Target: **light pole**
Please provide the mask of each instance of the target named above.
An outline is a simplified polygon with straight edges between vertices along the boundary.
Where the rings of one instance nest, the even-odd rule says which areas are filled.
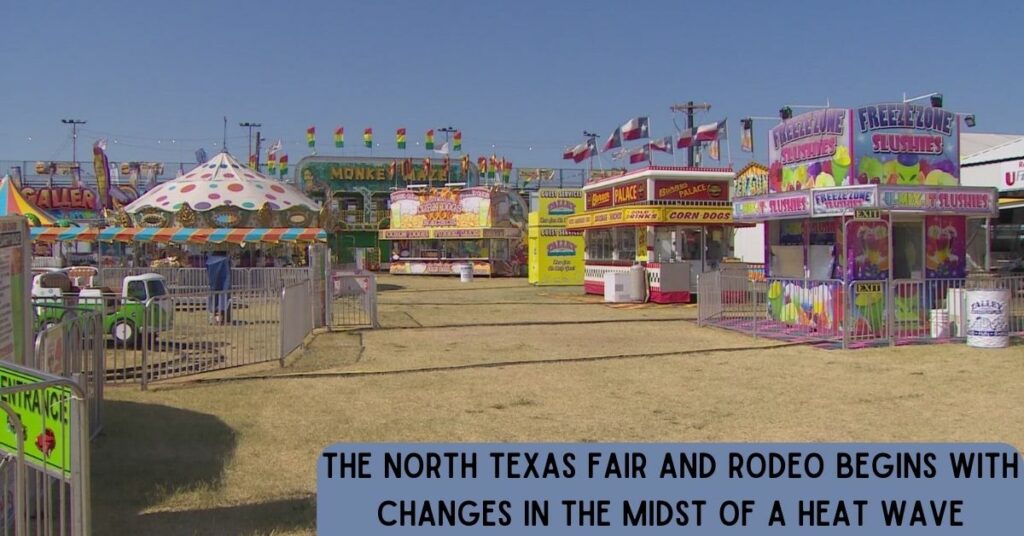
[[[588,140],[588,146],[596,149],[596,140],[599,135],[588,131],[584,129],[583,134]],[[593,165],[592,164],[594,155],[592,155],[588,158],[589,164],[589,172],[588,176],[592,174]],[[603,170],[603,163],[602,168]]]
[[[260,123],[250,122],[243,122],[238,125],[244,128],[248,128],[248,150],[247,159],[251,159],[252,155],[252,138],[253,128],[258,128],[262,126]]]
[[[915,97],[907,99],[906,93],[903,94],[903,98],[902,103],[907,103],[928,98],[932,107],[941,108],[943,104],[943,94],[936,92],[935,92]]]
[[[77,138],[77,126],[86,124],[88,122],[84,120],[72,119],[63,119],[60,121],[64,124],[70,124],[72,128],[73,148],[73,167],[77,167],[77,156],[76,152]]]

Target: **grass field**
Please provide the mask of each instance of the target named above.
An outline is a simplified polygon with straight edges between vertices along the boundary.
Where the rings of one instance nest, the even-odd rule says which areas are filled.
[[[790,346],[696,325],[694,306],[611,306],[582,295],[578,288],[533,288],[522,280],[478,279],[466,285],[453,278],[382,276],[379,281],[382,329],[321,334],[306,352],[283,368],[268,364],[222,371],[207,382],[155,384],[148,393],[128,386],[106,389],[105,432],[93,443],[93,511],[95,534],[313,534],[315,527],[315,467],[320,450],[333,442],[430,441],[997,441],[1024,447],[1024,354],[1020,346],[997,350],[972,350],[961,344],[836,351]]]

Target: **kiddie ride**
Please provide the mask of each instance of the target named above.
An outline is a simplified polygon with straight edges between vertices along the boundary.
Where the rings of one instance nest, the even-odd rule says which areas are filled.
[[[145,331],[151,340],[155,340],[159,330],[168,330],[172,327],[173,311],[169,304],[151,303],[147,316],[146,304],[149,299],[167,295],[165,278],[158,274],[150,273],[124,277],[119,294],[108,288],[95,286],[73,287],[71,278],[65,269],[35,275],[32,284],[32,293],[37,329],[42,330],[60,322],[71,307],[103,312],[103,332],[112,337],[116,345],[136,347],[142,338],[142,327],[146,327]]]

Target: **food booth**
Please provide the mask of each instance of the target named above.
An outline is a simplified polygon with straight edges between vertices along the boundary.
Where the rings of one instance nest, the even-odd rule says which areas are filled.
[[[881,336],[889,324],[910,335],[926,329],[930,311],[943,310],[955,317],[962,313],[956,307],[969,265],[983,265],[988,250],[986,221],[998,213],[996,189],[959,186],[959,118],[956,113],[936,108],[903,103],[870,105],[855,109],[820,109],[787,119],[769,132],[769,181],[767,193],[733,197],[733,216],[736,222],[764,223],[768,313],[773,321],[836,334],[845,325],[864,337]]]
[[[584,186],[585,212],[567,218],[566,229],[585,232],[585,267],[584,288],[586,293],[604,295],[604,275],[610,272],[627,272],[633,264],[641,264],[647,272],[650,301],[658,303],[687,303],[695,296],[697,277],[700,273],[718,268],[723,259],[733,255],[733,234],[730,185],[735,175],[731,168],[709,168],[651,166],[617,176],[590,181]]]
[[[390,197],[390,229],[380,230],[380,238],[391,242],[390,274],[417,274],[458,275],[463,266],[472,265],[474,275],[492,275],[515,276],[526,262],[524,238],[525,206],[518,194],[501,188],[489,187],[466,188],[404,189],[393,192]]]

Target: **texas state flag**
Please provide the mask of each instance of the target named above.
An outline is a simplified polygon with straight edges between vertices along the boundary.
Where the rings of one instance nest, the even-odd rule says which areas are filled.
[[[713,141],[719,139],[719,136],[724,134],[726,126],[726,121],[724,120],[719,122],[702,125],[697,128],[695,140],[699,142]]]
[[[639,117],[630,120],[621,126],[622,138],[624,140],[632,140],[646,138],[649,136],[649,121],[648,117]]]
[[[622,139],[621,128],[617,128],[608,138],[605,143],[603,147],[602,151],[606,151],[617,148],[621,147],[622,143]]]
[[[679,132],[678,137],[676,144],[676,148],[682,149],[687,148],[692,146],[694,141],[695,129],[689,128]]]
[[[663,152],[669,153],[673,153],[672,136],[668,136],[656,140],[652,140],[649,144],[651,149]]]
[[[650,150],[648,145],[645,145],[640,148],[630,153],[629,159],[630,163],[637,163],[646,161],[650,161]]]

